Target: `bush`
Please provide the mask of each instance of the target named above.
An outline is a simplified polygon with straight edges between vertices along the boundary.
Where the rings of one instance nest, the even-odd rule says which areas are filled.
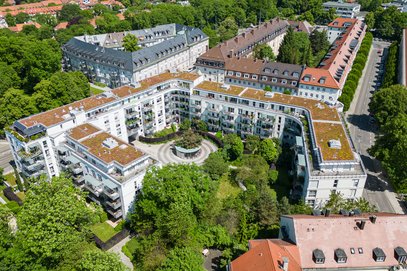
[[[184,120],[179,126],[179,128],[181,131],[185,131],[190,129],[191,127],[191,121],[188,119]]]
[[[119,232],[123,230],[125,226],[126,222],[127,221],[123,220],[121,221],[120,221],[114,229],[116,232]]]
[[[93,84],[100,87],[104,87],[102,88],[106,87],[106,84],[100,82],[96,82]]]
[[[283,94],[290,95],[291,95],[291,91],[287,89],[283,91]]]
[[[217,131],[215,135],[218,139],[222,140],[223,138],[223,136],[222,131]]]
[[[21,179],[21,178],[16,168],[14,168],[14,172],[16,177],[16,183],[19,191],[22,191],[20,192],[24,191],[24,187],[22,182]]]
[[[6,204],[6,205],[14,214],[18,214],[20,210],[20,207],[18,203],[14,201],[11,201]]]
[[[392,85],[397,84],[397,75],[398,55],[398,44],[397,42],[393,42],[389,48],[389,51],[385,67],[385,71],[383,79],[383,88],[386,88],[391,86]]]
[[[268,175],[268,179],[270,183],[271,184],[275,184],[278,179],[279,172],[276,170],[269,170]]]
[[[100,223],[102,223],[108,220],[108,218],[107,214],[103,211],[104,212],[101,212],[99,216],[100,218]]]

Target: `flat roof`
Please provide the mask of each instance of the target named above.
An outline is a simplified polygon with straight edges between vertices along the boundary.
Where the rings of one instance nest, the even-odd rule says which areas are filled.
[[[99,159],[107,164],[112,162],[116,162],[121,165],[125,166],[134,161],[145,155],[146,154],[137,149],[118,138],[115,137],[110,134],[99,129],[92,125],[88,124],[83,124],[71,129],[68,133],[73,140],[86,147],[88,152]],[[117,142],[117,146],[112,148],[107,148],[103,143],[107,138],[111,138]]]
[[[350,146],[348,138],[346,136],[344,128],[342,124],[331,123],[325,122],[313,122],[314,130],[316,137],[316,144],[320,147],[322,155],[323,160],[355,160],[354,155],[352,150]],[[333,148],[329,147],[328,142],[333,139],[334,140],[339,140],[341,144],[341,149]]]
[[[245,88],[243,87],[232,85],[222,84],[215,82],[208,81],[204,81],[194,88],[203,90],[214,91],[220,93],[228,94],[231,95],[238,96],[242,93]]]

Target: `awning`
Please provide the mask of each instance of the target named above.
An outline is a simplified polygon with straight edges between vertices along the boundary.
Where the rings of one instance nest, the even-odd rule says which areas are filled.
[[[298,154],[298,165],[303,166],[305,166],[305,156],[302,154]]]
[[[109,188],[113,190],[117,188],[118,186],[118,185],[108,180],[104,180],[103,184]]]
[[[298,136],[296,136],[296,145],[300,147],[303,147],[303,142],[302,137]]]
[[[86,183],[90,183],[92,185],[96,187],[101,185],[102,184],[99,180],[95,178],[91,175],[86,175],[85,174],[84,179]]]
[[[80,160],[73,156],[68,156],[67,159],[71,164],[75,164],[80,163]]]

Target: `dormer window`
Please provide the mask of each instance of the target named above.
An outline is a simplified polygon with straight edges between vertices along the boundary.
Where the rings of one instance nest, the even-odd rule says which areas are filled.
[[[340,249],[336,249],[334,254],[336,262],[339,263],[346,263],[347,259],[347,256],[344,250],[339,248]]]
[[[261,79],[263,81],[267,81],[267,76],[262,76]]]
[[[252,79],[257,79],[259,77],[256,75],[252,75]]]
[[[250,75],[248,74],[244,74],[244,78],[250,78]]]
[[[313,252],[313,261],[317,264],[323,264],[325,261],[325,257],[323,251],[319,249],[315,249]]]
[[[376,262],[384,262],[386,258],[386,256],[384,252],[381,248],[376,247],[376,248],[373,249],[373,257]]]
[[[273,70],[273,74],[274,74],[278,75],[279,71],[276,69]]]
[[[311,77],[307,75],[306,76],[305,75],[303,79],[305,82],[309,82],[311,78]]]
[[[319,80],[320,85],[321,84],[324,84],[326,80],[326,77],[321,77]]]
[[[287,82],[287,80],[283,79],[282,82],[282,84],[286,84]]]
[[[236,77],[241,77],[241,73],[240,72],[236,72]]]
[[[277,82],[277,79],[276,78],[272,78],[272,82],[275,83]]]
[[[402,264],[405,264],[407,260],[407,252],[404,250],[405,249],[399,246],[394,249],[394,254],[397,261]]]
[[[296,81],[292,81],[291,84],[291,85],[296,86],[297,84],[297,82]]]
[[[264,71],[266,73],[270,73],[272,71],[268,68],[265,68]]]
[[[228,71],[228,75],[233,76],[233,71]]]
[[[293,72],[292,76],[296,78],[300,77],[299,76],[299,73],[297,72]]]
[[[288,76],[289,73],[286,69],[283,73],[284,76]]]

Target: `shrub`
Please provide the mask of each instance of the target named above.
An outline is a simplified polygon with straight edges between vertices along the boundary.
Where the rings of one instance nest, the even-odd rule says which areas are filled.
[[[17,202],[13,201],[11,201],[6,204],[6,205],[14,214],[18,214],[20,210],[20,207]]]
[[[278,179],[279,172],[276,170],[269,170],[268,175],[268,179],[270,183],[271,184],[275,184]]]
[[[108,220],[108,217],[106,213],[105,212],[101,212],[99,216],[100,218],[100,223],[102,223]]]
[[[222,131],[217,131],[215,135],[218,139],[222,140],[223,138],[223,136]]]
[[[16,168],[14,168],[14,172],[16,177],[16,183],[19,191],[22,191],[20,192],[24,191],[24,187],[22,182],[21,179],[21,178]]]
[[[291,95],[291,91],[287,89],[283,91],[283,94],[290,95]]]
[[[184,120],[179,126],[179,128],[181,131],[185,131],[191,128],[191,121],[188,119]]]

